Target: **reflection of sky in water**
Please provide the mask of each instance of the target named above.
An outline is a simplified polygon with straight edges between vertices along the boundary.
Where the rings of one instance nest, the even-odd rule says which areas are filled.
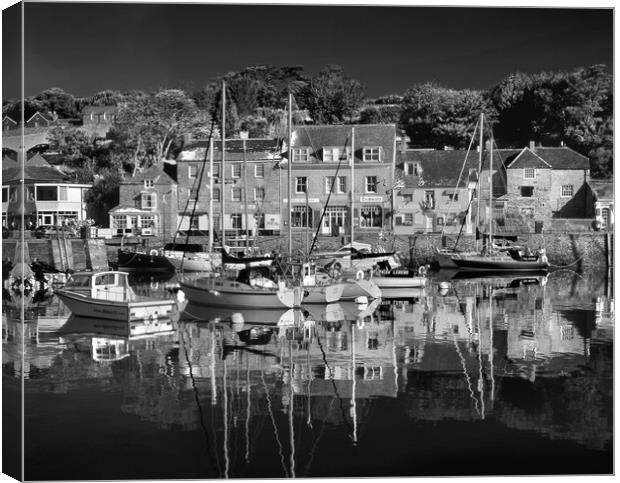
[[[458,280],[441,296],[434,282],[416,300],[380,302],[365,308],[350,304],[333,304],[304,311],[244,311],[242,323],[230,324],[233,311],[200,309],[178,320],[132,325],[71,318],[65,308],[53,297],[29,305],[29,321],[23,327],[15,317],[15,304],[5,303],[3,317],[3,374],[10,377],[20,373],[22,350],[17,342],[24,334],[24,371],[35,416],[39,404],[47,404],[53,396],[79,394],[117,417],[137,416],[131,427],[138,432],[160,431],[205,432],[207,413],[217,434],[244,439],[246,419],[263,420],[264,427],[283,434],[292,417],[298,426],[299,458],[310,453],[304,438],[316,437],[315,428],[330,428],[327,446],[342,436],[359,452],[366,433],[381,421],[385,426],[381,435],[408,438],[389,422],[396,416],[409,424],[440,423],[458,432],[456,423],[494,421],[507,431],[532,431],[551,441],[568,440],[595,451],[608,450],[611,440],[613,302],[600,279],[578,279],[551,274],[542,284],[531,282],[520,285],[504,280]],[[37,429],[35,439],[54,431],[64,417],[76,424],[86,424],[76,415],[61,414]],[[231,475],[241,476],[245,463],[228,462]],[[275,471],[265,469],[265,476],[292,476],[292,468]],[[283,441],[262,443],[279,455]],[[221,471],[198,476],[223,476]],[[481,436],[485,438],[485,426],[478,426]],[[319,457],[311,466],[327,461]],[[323,474],[316,469],[307,475]]]

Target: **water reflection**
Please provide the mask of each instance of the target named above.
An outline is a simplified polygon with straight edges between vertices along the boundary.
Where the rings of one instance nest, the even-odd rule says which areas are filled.
[[[136,417],[128,431],[164,431],[202,436],[206,457],[201,477],[273,476],[284,477],[324,475],[328,456],[322,447],[380,452],[374,434],[407,440],[415,437],[392,423],[397,416],[415,424],[431,421],[449,425],[450,430],[459,433],[458,423],[492,421],[506,430],[535,433],[546,439],[568,441],[593,450],[611,452],[613,301],[608,285],[597,278],[558,273],[539,277],[495,277],[454,280],[447,286],[434,282],[412,299],[380,301],[367,305],[341,303],[290,311],[206,309],[189,304],[177,320],[126,324],[70,316],[54,296],[29,304],[29,317],[23,325],[12,313],[14,305],[5,302],[3,321],[3,375],[15,378],[21,371],[34,383],[32,397],[42,404],[53,394],[87,393],[95,405],[103,393],[120,394],[121,402],[107,409]],[[61,414],[31,431],[32,455],[42,458],[37,441],[41,432],[54,432],[69,415]],[[168,289],[148,282],[139,286],[145,293]],[[339,475],[345,468],[329,459],[330,474]],[[85,467],[83,477],[100,478],[103,474],[89,474]],[[19,340],[24,335],[23,368]]]

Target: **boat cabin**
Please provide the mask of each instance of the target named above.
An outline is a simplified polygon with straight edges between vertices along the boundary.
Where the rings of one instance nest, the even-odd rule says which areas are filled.
[[[135,300],[136,296],[128,281],[128,274],[123,272],[113,271],[93,273],[77,273],[73,274],[65,286],[67,290],[86,294],[92,298],[111,301],[123,302]]]

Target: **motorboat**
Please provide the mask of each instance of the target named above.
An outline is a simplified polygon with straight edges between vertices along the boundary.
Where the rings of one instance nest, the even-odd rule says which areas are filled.
[[[128,322],[169,317],[176,311],[176,302],[171,299],[159,299],[143,296],[137,296],[129,284],[127,273],[118,271],[108,271],[99,273],[85,272],[73,273],[63,288],[55,292],[60,299],[71,311],[76,316],[124,321]]]

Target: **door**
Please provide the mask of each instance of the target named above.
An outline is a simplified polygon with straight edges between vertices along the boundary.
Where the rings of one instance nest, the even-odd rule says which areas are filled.
[[[331,233],[331,222],[330,213],[325,213],[325,216],[323,217],[322,230],[322,234],[325,235],[330,235]]]
[[[601,211],[602,224],[601,227],[603,229],[607,229],[609,225],[610,219],[610,212],[609,208],[603,208]]]

